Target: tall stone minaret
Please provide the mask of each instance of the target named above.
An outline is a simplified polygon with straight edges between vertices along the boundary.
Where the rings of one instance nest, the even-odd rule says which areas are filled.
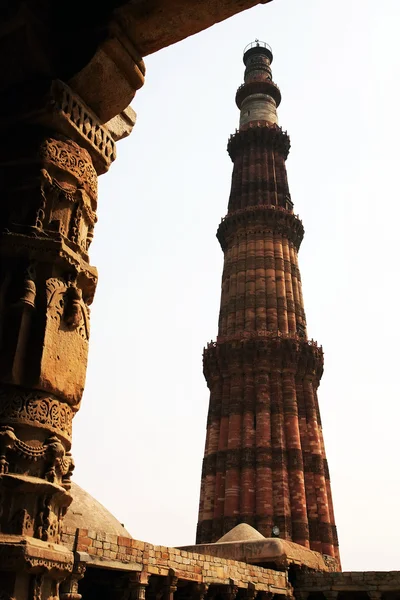
[[[210,400],[202,478],[197,543],[214,542],[241,521],[250,524],[266,537],[274,534],[340,560],[335,524],[328,467],[325,455],[317,392],[323,369],[323,351],[307,334],[298,260],[298,251],[304,232],[302,223],[294,213],[288,186],[285,162],[291,145],[288,136],[278,125],[277,109],[282,96],[271,76],[272,51],[265,43],[257,41],[246,47],[244,55],[245,70],[244,83],[237,91],[236,102],[240,112],[240,128],[229,140],[228,151],[234,165],[227,216],[222,221],[216,233],[224,254],[218,338],[204,350],[204,373],[210,392]]]

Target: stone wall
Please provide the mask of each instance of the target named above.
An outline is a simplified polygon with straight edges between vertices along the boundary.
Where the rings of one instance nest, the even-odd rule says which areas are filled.
[[[236,586],[240,588],[247,588],[249,584],[254,585],[256,591],[263,591],[286,596],[292,595],[286,572],[272,570],[228,559],[188,552],[184,550],[162,546],[157,546],[144,542],[103,532],[80,529],[75,529],[66,527],[61,540],[69,549],[90,555],[88,565],[107,567],[110,562],[114,563],[114,568],[120,568],[133,571],[145,571],[151,575],[169,576],[171,568],[178,579],[210,584],[229,585],[234,581]]]
[[[378,600],[385,595],[390,594],[390,598],[400,599],[400,571],[376,572],[371,571],[365,572],[322,573],[313,572],[301,573],[296,579],[296,597],[302,600],[306,600],[310,597],[314,598],[315,594],[319,593],[326,598],[330,600],[341,599],[342,597],[354,594],[358,597],[360,592],[365,592],[373,600]]]
[[[172,579],[185,585],[201,584],[205,590],[230,589],[242,590],[240,597],[271,598],[272,594],[302,600],[400,600],[400,571],[382,572],[323,572],[295,567],[294,578],[289,583],[288,570],[280,571],[261,567],[230,559],[191,552],[181,549],[155,545],[110,533],[79,528],[65,527],[61,541],[81,559],[86,556],[87,566],[96,567],[104,574],[107,569],[111,572],[129,572],[139,581],[147,588],[149,581],[168,581]],[[153,597],[149,586],[149,599]],[[206,597],[215,598],[213,592]],[[231,600],[235,598],[233,591]]]

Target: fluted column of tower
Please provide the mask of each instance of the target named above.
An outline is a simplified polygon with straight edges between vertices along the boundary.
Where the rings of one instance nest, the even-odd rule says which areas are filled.
[[[282,96],[271,75],[272,52],[266,44],[256,41],[246,49],[244,56],[245,70],[244,83],[237,91],[236,102],[240,111],[240,127],[229,140],[228,151],[234,165],[228,212],[218,228],[217,236],[224,253],[224,263],[218,337],[204,350],[204,373],[210,392],[210,400],[202,478],[197,543],[214,542],[238,523],[247,522],[268,537],[274,527],[278,527],[280,537],[339,559],[338,544],[318,406],[317,391],[323,370],[323,352],[314,341],[308,339],[298,263],[298,252],[304,231],[301,221],[294,213],[289,191],[285,163],[291,145],[288,136],[278,125],[277,110]]]

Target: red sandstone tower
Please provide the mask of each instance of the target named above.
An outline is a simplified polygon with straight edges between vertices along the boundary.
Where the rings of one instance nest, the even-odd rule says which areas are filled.
[[[323,370],[323,352],[314,341],[308,339],[298,263],[298,251],[304,232],[302,223],[294,213],[289,191],[285,163],[290,145],[289,136],[278,126],[276,109],[281,100],[281,93],[271,77],[272,52],[265,43],[257,41],[246,48],[244,55],[245,70],[244,83],[237,91],[236,102],[240,112],[240,127],[229,140],[228,151],[234,165],[227,217],[222,220],[217,233],[224,255],[218,337],[204,352],[204,373],[210,392],[210,399],[201,488],[197,543],[214,542],[240,522],[249,523],[266,537],[271,536],[273,527],[279,528],[280,537],[339,559],[338,543],[335,525],[328,467],[326,459],[318,404],[317,391]]]

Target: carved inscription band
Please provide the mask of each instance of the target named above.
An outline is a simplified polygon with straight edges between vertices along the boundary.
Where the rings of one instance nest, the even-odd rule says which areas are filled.
[[[241,340],[218,339],[218,343],[213,342],[208,344],[203,354],[203,369],[207,381],[211,381],[213,376],[228,375],[232,372],[237,372],[237,366],[261,370],[259,365],[264,364],[264,368],[270,373],[277,369],[294,369],[298,375],[307,376],[319,381],[323,371],[323,352],[316,342],[303,340],[297,337],[293,338],[288,336],[264,335],[268,332],[263,332],[262,336],[246,339],[242,336]]]
[[[329,480],[329,473],[327,464],[327,460],[320,455],[303,452],[299,449],[291,449],[264,447],[259,447],[255,448],[241,448],[215,452],[204,457],[203,462],[202,477],[209,475],[214,475],[218,472],[223,472],[228,468],[264,467],[276,469],[286,468],[289,470],[302,470],[323,476]]]

